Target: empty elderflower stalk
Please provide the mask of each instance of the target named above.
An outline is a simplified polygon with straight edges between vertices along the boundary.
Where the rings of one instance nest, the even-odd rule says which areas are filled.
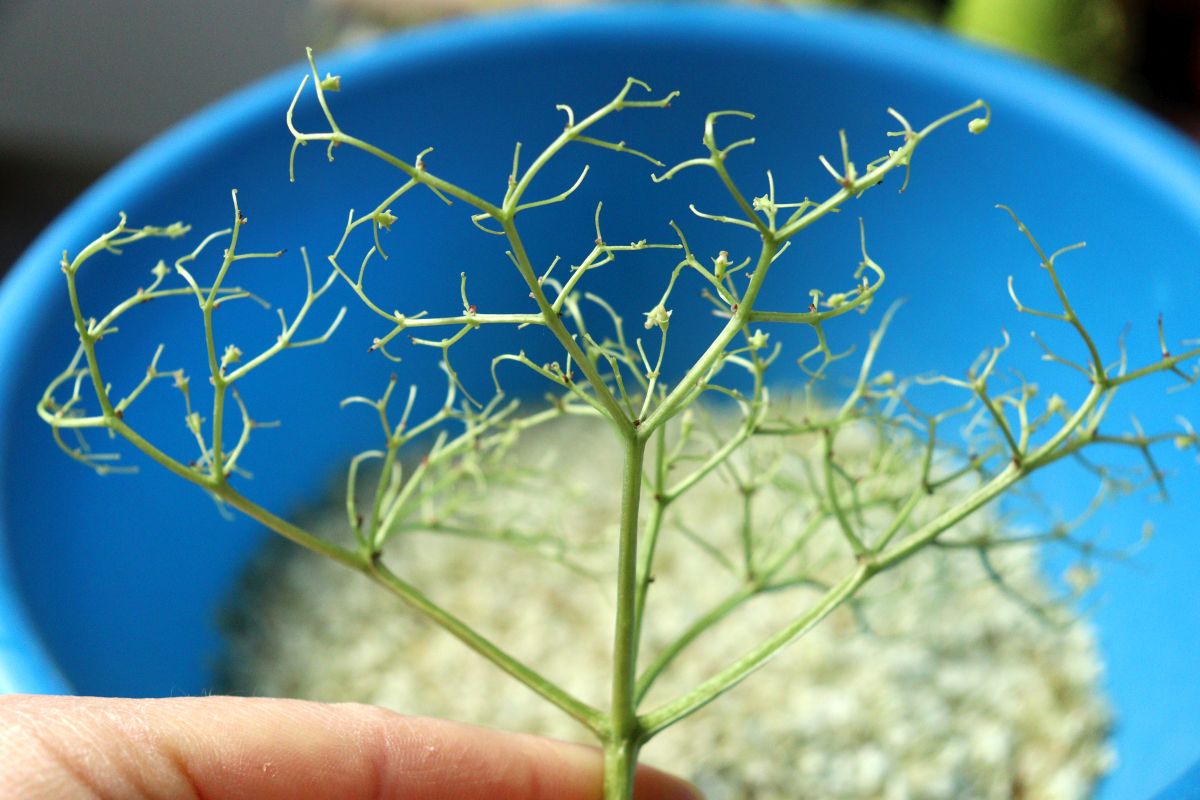
[[[802,308],[773,308],[770,275],[790,268],[784,257],[792,238],[903,167],[906,183],[915,151],[935,130],[963,117],[974,134],[984,131],[991,111],[978,100],[917,129],[898,113],[897,147],[872,161],[855,163],[843,132],[840,169],[821,157],[835,184],[825,199],[780,201],[771,172],[763,195],[750,196],[727,168],[733,154],[755,140],[720,143],[717,123],[754,119],[743,111],[717,111],[705,118],[702,154],[669,167],[620,140],[597,138],[591,129],[620,110],[665,110],[677,94],[657,95],[631,77],[610,101],[584,116],[564,104],[565,128],[529,161],[516,145],[510,172],[499,186],[470,191],[429,171],[423,150],[411,163],[341,129],[328,94],[344,89],[341,76],[321,76],[310,52],[310,68],[287,111],[293,179],[298,151],[310,143],[359,149],[403,175],[400,185],[361,214],[351,210],[324,279],[316,281],[303,251],[306,297],[291,317],[280,311],[276,342],[257,353],[220,341],[212,312],[225,302],[259,299],[228,282],[235,262],[283,254],[240,252],[244,220],[234,193],[233,227],[209,236],[170,268],[159,262],[151,284],[97,319],[86,313],[75,280],[92,255],[155,237],[178,238],[186,226],[132,228],[124,220],[63,265],[80,348],[40,401],[38,411],[67,455],[104,474],[118,469],[115,454],[92,452],[81,435],[91,428],[119,437],[165,468],[285,537],[367,576],[584,727],[604,747],[606,799],[628,800],[639,751],[649,740],[731,690],[878,577],[927,548],[970,548],[986,568],[993,550],[1050,536],[955,533],[951,530],[1036,471],[1102,444],[1141,452],[1158,480],[1150,449],[1164,440],[1200,450],[1196,432],[1185,420],[1171,433],[1101,433],[1100,424],[1118,387],[1156,373],[1171,372],[1189,384],[1198,376],[1185,370],[1200,352],[1192,343],[1133,369],[1124,353],[1110,365],[1068,299],[1056,262],[1070,247],[1047,256],[1020,222],[1053,285],[1061,310],[1023,307],[1010,283],[1018,311],[1072,328],[1086,354],[1081,364],[1047,350],[1047,358],[1084,374],[1079,398],[1053,397],[1039,411],[1032,386],[1003,387],[996,370],[1005,346],[992,347],[963,377],[942,376],[922,381],[951,384],[967,393],[963,406],[930,414],[909,397],[915,383],[875,369],[876,353],[894,309],[883,315],[848,395],[835,404],[773,404],[767,383],[784,351],[771,327],[796,324],[813,330],[816,343],[796,359],[812,393],[833,363],[850,355],[830,347],[826,326],[845,313],[869,311],[885,279],[885,269],[868,255],[864,230],[860,264],[836,291],[814,289]],[[389,567],[384,546],[407,531],[428,530],[490,538],[577,570],[576,558],[540,531],[497,530],[472,515],[461,493],[510,450],[520,432],[566,416],[602,420],[623,454],[619,471],[590,479],[618,486],[617,538],[609,554],[614,605],[607,703],[589,703],[416,587],[417,576]],[[432,415],[414,420],[416,385],[398,393],[395,375],[378,397],[351,396],[343,404],[367,406],[380,420],[381,444],[350,461],[345,509],[349,540],[327,539],[259,505],[231,484],[254,430],[260,427],[236,387],[260,366],[294,349],[323,343],[335,332],[345,308],[316,336],[300,333],[314,304],[341,283],[383,326],[370,347],[384,355],[401,334],[439,353],[446,398]],[[643,636],[665,523],[713,474],[737,472],[750,444],[794,437],[818,443],[817,467],[805,475],[812,517],[765,539],[749,525],[737,534],[734,553],[717,550],[702,537],[688,537],[733,567],[740,584],[721,605],[698,617],[679,639],[644,653]],[[602,235],[600,206],[594,210],[595,240],[576,264],[535,266],[522,236],[521,215],[570,200],[589,172],[555,195],[533,195],[534,179],[562,150],[582,144],[651,162],[661,182],[689,169],[709,171],[726,199],[723,214],[691,208],[701,224],[721,224],[734,236],[752,235],[756,253],[739,261],[740,238],[710,259],[693,253],[682,226],[670,221],[671,241],[612,244]],[[500,311],[472,304],[465,273],[460,273],[461,306],[443,315],[396,309],[395,300],[371,296],[364,279],[373,256],[387,257],[381,240],[400,216],[403,195],[419,188],[468,207],[472,225],[499,239],[530,304]],[[119,318],[147,299],[195,299],[202,327],[212,401],[198,408],[185,370],[161,370],[157,350],[144,379],[120,398],[105,377],[100,344]],[[816,591],[814,598],[755,644],[705,668],[703,677],[665,699],[649,692],[694,640],[752,597],[782,590],[795,583]],[[631,311],[644,321],[645,337],[630,340],[620,311],[584,286],[589,274],[633,253],[671,262],[655,305]],[[477,401],[450,355],[469,335],[496,326],[543,329],[559,354],[549,362],[518,352],[489,352],[494,395]],[[182,394],[186,426],[199,454],[175,456],[143,436],[125,414],[157,378],[169,378]],[[916,452],[919,467],[904,486],[867,502],[842,453],[857,426],[874,428],[889,459]],[[677,323],[673,291],[688,281],[699,285],[722,325],[684,371],[664,373],[669,330]],[[531,411],[504,394],[503,373],[519,366],[538,375],[554,390],[550,403]],[[838,543],[837,574],[807,575],[802,562],[811,531],[827,523]],[[326,129],[306,133],[297,127],[293,113],[310,83]],[[706,397],[724,398],[736,410],[734,423],[704,426],[695,413]],[[953,417],[967,418],[973,447],[956,455],[941,433]],[[210,244],[226,244],[210,282],[198,278]],[[361,228],[371,242],[355,264],[349,255]],[[748,506],[760,485],[747,477],[739,486]],[[226,430],[231,406],[241,421],[238,435]],[[375,480],[363,480],[367,463],[378,464]],[[1054,531],[1053,540],[1071,540],[1070,527]],[[1116,485],[1097,467],[1105,491]],[[81,437],[75,446],[62,437],[68,431]]]

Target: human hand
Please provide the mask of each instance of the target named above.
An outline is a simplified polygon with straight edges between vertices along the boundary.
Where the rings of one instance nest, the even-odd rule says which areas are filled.
[[[413,800],[600,800],[603,760],[596,749],[532,736],[506,733],[435,719],[405,716],[363,705],[230,697],[179,698],[146,700],[14,695],[0,698],[0,798],[71,800],[89,798],[124,800],[199,798],[214,800],[290,798],[343,800],[399,798]],[[637,773],[637,800],[700,800],[691,785],[644,766]]]

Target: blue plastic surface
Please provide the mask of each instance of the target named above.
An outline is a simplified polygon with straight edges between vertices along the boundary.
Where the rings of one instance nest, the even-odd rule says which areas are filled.
[[[607,100],[629,74],[683,94],[668,113],[626,112],[605,129],[669,162],[696,155],[704,113],[726,107],[757,112],[757,121],[723,120],[724,138],[759,137],[730,162],[748,186],[769,165],[787,196],[820,196],[832,188],[815,155],[837,153],[837,128],[845,126],[860,162],[885,151],[892,105],[918,125],[981,96],[996,109],[992,129],[979,138],[955,124],[921,147],[907,193],[883,186],[804,234],[774,277],[770,306],[794,306],[812,287],[843,288],[857,261],[857,216],[864,217],[872,256],[888,269],[887,297],[908,297],[881,359],[897,372],[960,371],[1005,328],[1020,335],[1031,326],[1009,304],[1004,280],[1013,273],[1030,304],[1049,297],[1027,245],[993,203],[1011,204],[1050,248],[1086,238],[1090,247],[1061,262],[1072,299],[1110,355],[1127,321],[1131,359],[1140,364],[1158,357],[1153,320],[1162,311],[1172,336],[1200,331],[1200,159],[1190,144],[1116,99],[1040,68],[950,41],[936,32],[861,16],[674,5],[619,7],[490,18],[416,31],[321,59],[321,68],[343,76],[343,91],[331,99],[343,128],[409,157],[431,144],[430,169],[495,196],[501,195],[515,139],[535,148],[562,125],[557,101],[585,109]],[[233,186],[250,218],[245,247],[288,248],[292,256],[253,268],[249,285],[291,307],[302,287],[297,248],[306,244],[318,265],[336,242],[349,207],[365,208],[393,188],[397,178],[362,155],[340,151],[333,165],[316,146],[298,153],[296,185],[287,183],[288,135],[282,115],[305,69],[299,65],[242,91],[169,132],[105,177],[47,230],[13,269],[0,300],[0,691],[50,691],[149,696],[203,691],[219,647],[215,609],[262,533],[245,520],[224,521],[206,496],[145,462],[140,476],[96,478],[58,453],[32,411],[44,385],[70,358],[73,337],[57,260],[110,227],[121,209],[138,225],[186,219],[201,233],[228,226]],[[1107,569],[1094,609],[1118,720],[1119,766],[1098,795],[1105,800],[1140,800],[1153,795],[1200,757],[1200,591],[1196,579],[1200,470],[1187,455],[1166,452],[1161,466],[1176,473],[1170,506],[1135,499],[1103,511],[1114,541],[1135,540],[1143,518],[1155,519],[1159,534],[1133,567]],[[370,415],[337,410],[343,393],[377,393],[393,366],[363,352],[379,327],[357,309],[333,343],[280,360],[245,388],[256,417],[285,419],[283,430],[259,432],[245,465],[257,475],[244,489],[266,506],[287,512],[318,504],[351,451],[374,444]],[[643,162],[581,147],[548,170],[536,185],[548,195],[568,186],[585,160],[594,170],[572,204],[526,215],[525,230],[537,263],[581,257],[590,246],[593,202],[605,199],[605,235],[610,241],[669,238],[668,218],[683,221],[696,252],[748,251],[754,244],[688,215],[687,201],[718,212],[723,195],[699,172],[653,187]],[[398,202],[389,264],[376,272],[381,295],[404,274],[400,309],[456,307],[459,270],[467,270],[480,308],[520,307],[502,247],[470,226],[465,211],[423,194]],[[151,305],[103,347],[117,385],[137,379],[160,337],[168,344],[162,363],[202,374],[194,308]],[[182,247],[147,247],[91,267],[84,300],[94,309],[144,283],[159,254],[180,255]],[[627,302],[631,315],[650,307],[668,268],[663,260],[636,253],[600,277],[600,290]],[[1194,395],[1165,393],[1169,380],[1127,392],[1112,418],[1123,421],[1132,406],[1147,427],[1169,425],[1172,414],[1199,408]],[[176,396],[164,390],[135,405],[138,423],[184,447]],[[272,332],[269,318],[251,315],[223,320],[222,337],[248,351]],[[1093,489],[1084,476],[1067,473],[1042,487],[1066,509],[1079,509]],[[1030,371],[1046,393],[1080,394],[1071,373],[1036,366]],[[401,380],[433,379],[428,355],[405,350]],[[704,317],[680,312],[671,337],[685,343]],[[1034,364],[1039,351],[1017,334],[1010,363]],[[831,329],[840,340],[860,339],[876,316]],[[461,356],[459,371],[486,376],[486,352]],[[301,101],[303,126],[320,124],[309,95]],[[344,293],[315,314],[317,328],[349,296]],[[1179,795],[1200,797],[1194,769]],[[533,332],[525,345],[533,353],[547,344]],[[794,352],[807,340],[797,333],[783,338]]]

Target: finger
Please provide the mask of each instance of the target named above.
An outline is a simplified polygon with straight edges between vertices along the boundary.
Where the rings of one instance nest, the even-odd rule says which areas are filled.
[[[217,800],[292,798],[402,798],[406,800],[600,800],[603,760],[596,749],[536,737],[511,734],[433,719],[403,716],[369,706],[324,704],[301,701],[222,697],[149,700],[17,696],[0,699],[0,796],[71,798],[206,798]],[[698,800],[692,787],[653,769],[640,768],[636,784],[637,800]]]

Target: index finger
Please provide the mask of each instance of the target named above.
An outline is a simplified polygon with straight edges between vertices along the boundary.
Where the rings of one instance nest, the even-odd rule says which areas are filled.
[[[275,798],[447,800],[595,800],[602,798],[602,756],[596,749],[532,736],[507,733],[434,719],[404,716],[369,706],[266,699],[218,697],[148,700],[21,696],[0,698],[0,795],[32,798],[208,798],[212,800],[271,800]],[[638,800],[698,800],[690,785],[644,766],[638,770],[635,795]]]

